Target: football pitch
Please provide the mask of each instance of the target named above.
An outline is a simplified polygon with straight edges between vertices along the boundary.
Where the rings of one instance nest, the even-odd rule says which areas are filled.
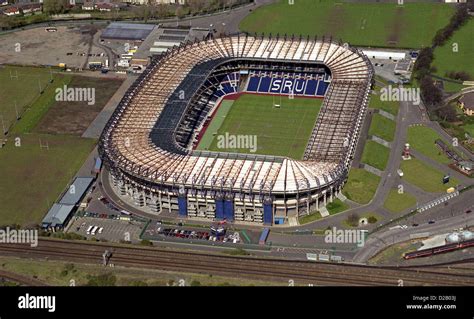
[[[288,35],[331,36],[336,40],[340,39],[353,45],[363,46],[417,48],[430,45],[436,31],[448,24],[450,18],[454,11],[454,7],[444,3],[406,3],[402,5],[397,5],[397,1],[381,3],[357,2],[346,2],[338,0],[298,0],[291,3],[287,0],[281,0],[277,2],[263,6],[254,11],[241,22],[240,29],[251,34],[258,33]]]
[[[322,104],[323,99],[297,97],[290,99],[285,96],[276,96],[249,94],[244,94],[234,101],[224,100],[212,120],[197,148],[199,150],[204,150],[282,156],[298,159],[302,159],[309,138]]]

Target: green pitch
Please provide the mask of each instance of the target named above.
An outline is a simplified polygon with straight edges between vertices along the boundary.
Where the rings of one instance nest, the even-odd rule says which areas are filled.
[[[435,49],[434,54],[434,65],[436,68],[436,73],[442,77],[446,77],[446,73],[450,71],[463,71],[469,74],[472,80],[474,80],[474,43],[473,39],[474,29],[474,19],[471,18],[468,22],[457,31],[453,35],[443,46]]]
[[[364,46],[416,48],[430,45],[436,31],[448,24],[450,18],[454,11],[454,6],[440,3],[409,3],[399,6],[395,0],[391,3],[360,3],[329,0],[297,0],[291,5],[288,0],[281,0],[276,3],[260,7],[244,19],[240,25],[240,29],[249,33],[288,34],[317,36],[330,35],[335,39],[340,39],[353,45]]]
[[[229,101],[225,101],[214,117],[197,148],[199,150],[206,150],[226,152],[233,152],[255,154],[284,156],[296,159],[302,159],[310,135],[321,107],[322,99],[310,98],[297,98],[291,99],[284,97],[263,95],[245,94],[229,105]],[[240,142],[232,144],[238,138]],[[281,107],[274,107],[278,103]],[[247,140],[249,144],[244,144]]]
[[[40,92],[46,90],[50,85],[50,79],[58,80],[58,75],[47,68],[8,66],[0,67],[0,115],[3,119],[3,123],[7,129],[9,126],[15,122],[17,111],[20,116],[24,109],[41,97]]]

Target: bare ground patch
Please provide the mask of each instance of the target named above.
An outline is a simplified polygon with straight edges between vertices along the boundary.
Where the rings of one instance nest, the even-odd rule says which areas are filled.
[[[87,101],[66,102],[62,101],[57,101],[50,107],[48,111],[38,124],[35,130],[36,132],[54,134],[67,134],[80,136],[88,127],[100,112],[122,83],[122,80],[90,77],[74,76],[67,88],[95,88],[95,105],[89,105]]]
[[[324,33],[325,36],[334,36],[340,33],[340,31],[344,29],[345,27],[345,11],[342,4],[338,5],[334,5],[334,6],[330,11],[325,23],[326,27],[326,29]]]
[[[395,46],[399,43],[401,34],[403,31],[403,26],[402,22],[404,13],[404,11],[403,7],[397,7],[394,20],[392,23],[387,25],[388,31],[389,29],[389,35],[387,38],[387,45],[391,46]]]

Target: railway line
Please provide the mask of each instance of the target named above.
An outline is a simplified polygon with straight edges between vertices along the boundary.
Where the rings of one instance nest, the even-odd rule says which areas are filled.
[[[297,284],[310,285],[395,286],[402,280],[404,285],[452,286],[467,285],[474,285],[474,276],[467,271],[449,272],[444,268],[412,268],[380,267],[344,264],[334,264],[251,257],[237,257],[205,253],[152,248],[148,247],[130,247],[107,243],[92,243],[46,239],[41,238],[38,247],[32,247],[21,244],[0,244],[0,255],[37,259],[60,260],[81,263],[98,264],[102,263],[102,255],[106,249],[112,253],[109,263],[115,266],[142,268],[174,272],[210,274],[231,277],[240,277],[285,283],[291,280]]]
[[[22,275],[11,272],[10,271],[0,270],[0,278],[3,278],[17,283],[21,285],[32,286],[46,286],[47,284],[39,280]]]

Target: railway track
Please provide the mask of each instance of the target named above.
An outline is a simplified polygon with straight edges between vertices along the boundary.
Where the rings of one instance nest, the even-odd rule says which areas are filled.
[[[102,263],[102,255],[105,250],[109,250],[112,254],[109,263],[119,266],[151,269],[187,273],[197,273],[219,275],[231,277],[243,277],[275,282],[288,283],[290,279],[296,284],[378,286],[396,286],[402,279],[404,285],[424,285],[445,286],[474,285],[474,278],[471,274],[462,272],[448,273],[441,268],[426,268],[418,269],[337,264],[248,257],[236,257],[214,254],[208,254],[197,252],[177,251],[144,247],[131,247],[115,245],[108,243],[92,243],[54,240],[42,238],[36,248],[21,244],[0,244],[0,255],[37,259],[45,259],[97,264]]]
[[[2,270],[0,270],[0,278],[2,278],[21,284],[19,285],[34,286],[46,286],[47,284],[39,280],[8,271]]]

